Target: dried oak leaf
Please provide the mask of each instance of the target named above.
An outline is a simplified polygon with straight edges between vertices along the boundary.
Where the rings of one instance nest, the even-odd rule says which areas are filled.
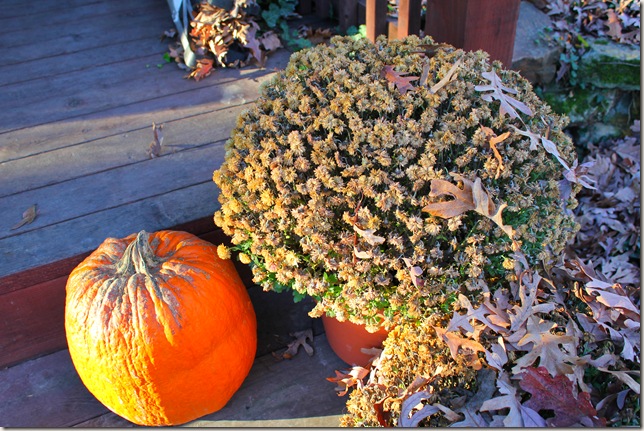
[[[500,102],[500,107],[499,111],[502,116],[507,114],[512,118],[519,118],[517,110],[529,116],[533,116],[533,113],[529,107],[523,103],[504,93],[517,94],[517,90],[505,86],[493,70],[481,73],[482,77],[489,81],[489,84],[475,86],[475,90],[480,92],[489,91],[493,92],[481,95],[482,99],[490,103],[494,98]]]
[[[467,211],[473,210],[480,214],[489,218],[507,234],[513,241],[513,247],[518,250],[518,245],[514,239],[514,231],[512,227],[503,224],[502,217],[502,212],[508,205],[504,203],[497,207],[489,197],[488,193],[483,188],[480,178],[476,177],[474,182],[456,173],[449,173],[454,179],[463,183],[463,189],[458,188],[456,185],[448,181],[440,179],[435,179],[431,181],[431,187],[428,196],[432,198],[447,196],[455,197],[455,200],[427,204],[422,210],[423,211],[442,218],[451,218],[462,214]]]
[[[546,427],[546,421],[534,410],[521,404],[520,398],[517,394],[517,388],[512,385],[508,376],[505,372],[501,372],[496,382],[499,392],[503,395],[484,401],[480,408],[479,411],[496,411],[509,409],[508,415],[504,416],[496,415],[494,418],[498,423],[494,421],[489,425],[492,427],[499,426],[512,428],[525,427]]]
[[[335,370],[336,377],[325,378],[326,380],[337,384],[335,389],[339,396],[343,396],[347,394],[349,389],[354,386],[361,389],[363,386],[363,379],[370,373],[369,369],[358,366],[353,366],[350,370],[342,372],[342,371]]]
[[[21,220],[13,226],[12,226],[10,230],[14,230],[18,229],[23,226],[32,223],[36,219],[37,215],[37,205],[35,204],[23,212]]]
[[[485,352],[485,348],[478,342],[472,339],[462,337],[459,332],[454,332],[438,327],[434,327],[435,330],[440,339],[446,343],[450,350],[451,356],[456,360],[460,357],[465,360],[465,362],[475,370],[480,370],[482,367],[482,363],[478,356],[478,352]]]
[[[208,76],[212,72],[214,59],[203,58],[198,60],[197,61],[196,68],[186,77],[193,78],[198,81]]]
[[[311,356],[315,353],[313,347],[307,344],[307,340],[312,343],[313,341],[313,335],[312,330],[308,329],[310,330],[301,331],[290,334],[296,339],[288,344],[286,351],[281,354],[277,354],[273,353],[273,356],[279,359],[290,359],[295,356],[298,352],[300,346],[302,346],[308,355]]]
[[[446,418],[451,421],[455,421],[461,419],[460,415],[448,408],[442,405],[437,403],[429,405],[423,405],[421,401],[431,397],[430,393],[426,391],[422,391],[413,394],[403,401],[401,408],[401,412],[398,423],[398,427],[417,427],[422,420],[436,413],[443,413]],[[415,409],[419,409],[418,410],[414,412]]]
[[[389,65],[385,65],[382,70],[381,75],[385,78],[390,82],[394,84],[401,94],[405,94],[406,92],[415,88],[411,83],[412,81],[420,79],[417,77],[405,77],[406,73],[396,72],[393,67]]]
[[[376,245],[381,244],[385,242],[385,238],[375,235],[375,229],[369,229],[363,230],[359,228],[355,225],[353,225],[353,230],[357,233],[363,238],[371,245]]]
[[[554,417],[546,419],[547,426],[566,427],[580,424],[586,426],[596,426],[603,427],[607,425],[605,419],[597,417],[597,413],[590,401],[590,394],[586,392],[580,392],[576,398],[573,393],[573,383],[566,377],[561,375],[554,377],[543,367],[528,367],[521,372],[523,377],[519,382],[521,388],[530,393],[532,397],[523,405],[536,411],[545,410],[554,410]]]

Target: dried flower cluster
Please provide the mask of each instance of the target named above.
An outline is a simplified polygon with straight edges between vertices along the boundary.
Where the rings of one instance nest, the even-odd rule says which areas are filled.
[[[370,41],[336,37],[330,46],[319,46],[293,54],[287,68],[263,87],[259,102],[241,115],[228,143],[224,164],[212,176],[221,190],[215,221],[232,240],[242,262],[251,263],[255,281],[267,290],[290,290],[312,296],[318,301],[311,315],[326,313],[376,329],[381,315],[390,327],[399,319],[415,319],[439,309],[447,310],[460,292],[488,292],[516,278],[514,252],[521,250],[532,265],[560,252],[577,228],[570,210],[576,206],[575,191],[586,182],[575,160],[573,144],[562,130],[566,123],[537,98],[527,81],[496,63],[491,66],[484,52],[468,53],[412,36],[400,41]]]

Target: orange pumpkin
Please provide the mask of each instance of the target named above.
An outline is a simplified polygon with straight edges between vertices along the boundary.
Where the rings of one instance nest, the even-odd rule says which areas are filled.
[[[215,246],[186,232],[162,231],[149,234],[143,231],[122,239],[109,238],[71,272],[66,288],[65,328],[72,361],[84,384],[97,399],[118,415],[140,425],[178,425],[221,409],[238,389],[249,372],[256,352],[256,316],[246,289],[230,260],[220,260]]]

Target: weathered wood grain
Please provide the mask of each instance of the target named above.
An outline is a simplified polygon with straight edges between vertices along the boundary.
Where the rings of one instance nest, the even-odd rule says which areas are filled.
[[[62,276],[24,289],[5,294],[0,296],[0,361],[0,368],[17,363],[29,358],[57,351],[66,347],[66,342],[64,326],[65,287],[67,276]]]
[[[12,19],[6,16],[10,13],[11,7],[4,8],[8,1],[3,1],[3,13],[0,21],[4,35],[15,32],[21,33],[24,39],[28,39],[34,36],[45,36],[67,25],[74,27],[80,26],[92,19],[99,17],[106,19],[115,14],[120,14],[148,8],[147,13],[151,13],[150,9],[161,11],[164,7],[157,7],[161,3],[150,0],[142,0],[135,2],[104,2],[99,0],[82,2],[72,6],[73,2],[68,1],[53,3],[57,6],[54,14],[52,10],[40,10],[32,5],[26,6],[22,1],[21,19]],[[47,2],[37,2],[42,4]]]
[[[286,51],[282,51],[269,58],[267,69],[247,68],[239,70],[235,69],[225,69],[214,71],[212,80],[205,79],[197,83],[182,79],[181,75],[176,75],[166,84],[175,90],[164,95],[149,94],[147,98],[131,103],[118,105],[108,109],[92,112],[63,121],[50,122],[0,134],[0,163],[34,155],[40,155],[62,147],[79,145],[99,139],[144,128],[151,127],[152,122],[159,124],[254,101],[258,95],[260,86],[273,75],[273,69],[285,65],[289,59]],[[145,86],[147,81],[142,81],[140,85]]]
[[[173,27],[170,11],[166,2],[154,2],[155,4],[141,6],[134,2],[130,3],[135,7],[126,13],[116,13],[108,15],[93,15],[80,22],[68,22],[61,26],[51,29],[33,30],[17,31],[4,34],[1,39],[1,47],[6,57],[2,64],[11,65],[40,58],[48,58],[74,52],[91,49],[113,43],[140,38],[151,34],[162,35],[165,30]],[[27,16],[21,20],[28,22],[34,18]],[[33,43],[34,39],[42,43]]]
[[[111,208],[74,219],[0,240],[0,277],[32,268],[95,249],[106,237],[123,237],[141,230],[154,231],[212,215],[218,207],[216,185],[210,180],[192,186],[126,204],[115,208]]]

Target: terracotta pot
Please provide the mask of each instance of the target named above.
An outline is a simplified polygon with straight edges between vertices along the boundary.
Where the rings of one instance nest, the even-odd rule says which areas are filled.
[[[367,349],[375,347],[381,348],[383,342],[386,338],[388,333],[386,330],[382,329],[375,333],[369,333],[363,325],[358,325],[348,321],[341,322],[336,319],[323,315],[322,321],[329,344],[338,357],[350,365],[366,366],[372,356],[361,352],[362,347]]]

